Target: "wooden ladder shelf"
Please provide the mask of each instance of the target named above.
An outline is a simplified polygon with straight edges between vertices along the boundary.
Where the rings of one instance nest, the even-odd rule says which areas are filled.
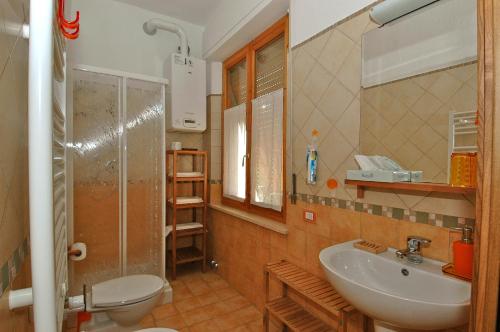
[[[315,276],[308,272],[284,260],[267,264],[265,268],[266,302],[264,317],[264,330],[269,332],[269,320],[271,316],[279,320],[288,330],[297,331],[347,331],[347,323],[350,317],[353,313],[357,313],[356,309],[346,302],[328,282]],[[338,326],[330,326],[309,312],[302,306],[296,303],[287,296],[288,289],[292,289],[302,297],[307,300],[315,304],[329,316],[333,318],[338,322]],[[271,276],[282,282],[282,297],[274,300],[270,300],[269,288]]]
[[[208,164],[206,151],[186,150],[169,150],[167,153],[167,183],[166,196],[167,202],[166,225],[165,232],[167,239],[171,239],[171,248],[167,250],[167,263],[170,262],[172,273],[172,279],[176,280],[177,265],[201,261],[202,271],[206,272],[206,246],[208,202]],[[179,157],[188,157],[192,156],[192,172],[186,173],[179,172]],[[179,194],[179,185],[186,184],[192,183],[191,192],[191,196],[182,198]],[[180,210],[189,211],[189,208],[192,212],[192,218],[191,222],[180,222],[179,217]],[[179,243],[179,238],[186,238],[192,236],[192,243],[190,247],[178,247]],[[196,238],[198,235],[201,240],[197,247]],[[201,172],[197,172],[197,166],[202,166]],[[197,158],[202,160],[201,165],[197,163]],[[202,212],[199,219],[197,211]]]

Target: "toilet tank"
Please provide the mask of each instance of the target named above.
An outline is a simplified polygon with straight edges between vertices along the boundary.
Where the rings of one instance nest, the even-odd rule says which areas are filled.
[[[168,88],[166,90],[166,123],[167,131],[196,132],[202,132],[206,130],[206,65],[204,60],[173,53],[166,61],[165,66],[165,75],[169,82]]]

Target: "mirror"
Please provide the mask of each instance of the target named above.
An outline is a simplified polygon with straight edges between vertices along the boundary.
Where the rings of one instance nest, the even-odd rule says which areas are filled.
[[[360,153],[364,155],[382,155],[393,159],[405,169],[415,171],[423,171],[423,178],[425,182],[449,183],[450,155],[455,152],[473,152],[477,150],[476,143],[477,130],[475,123],[477,96],[477,63],[476,8],[474,0],[442,0],[364,34],[362,42],[361,122],[360,139]]]

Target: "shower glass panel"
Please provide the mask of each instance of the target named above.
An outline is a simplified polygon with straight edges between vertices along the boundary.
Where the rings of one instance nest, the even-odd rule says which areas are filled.
[[[165,171],[164,154],[164,83],[137,79],[126,76],[102,74],[74,69],[73,74],[73,119],[74,137],[73,141],[74,187],[74,241],[87,243],[87,259],[73,263],[71,293],[82,289],[84,283],[88,285],[125,275],[145,273],[164,277],[164,240],[163,236]]]
[[[121,138],[119,134],[120,116],[120,89],[121,81],[119,77],[88,72],[74,71],[73,90],[73,151],[74,221],[74,242],[82,242],[87,244],[87,259],[72,263],[72,290],[81,291],[83,284],[90,285],[99,281],[117,277],[121,275],[120,248],[120,158],[121,154],[120,150]]]
[[[160,84],[131,79],[127,79],[126,105],[127,111],[127,163],[126,181],[127,189],[126,205],[127,209],[127,225],[126,274],[148,273],[161,275],[162,247],[163,203],[163,164],[163,101],[163,88]]]

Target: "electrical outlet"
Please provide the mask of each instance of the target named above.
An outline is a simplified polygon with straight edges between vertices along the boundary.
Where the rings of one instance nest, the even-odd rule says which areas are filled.
[[[304,221],[309,222],[315,222],[316,220],[316,213],[314,211],[304,210],[303,213],[303,217]]]

